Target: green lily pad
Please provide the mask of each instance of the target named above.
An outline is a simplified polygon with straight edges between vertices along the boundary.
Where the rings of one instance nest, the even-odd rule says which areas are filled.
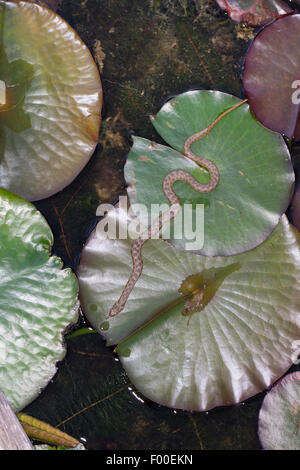
[[[282,375],[291,366],[292,344],[300,335],[300,251],[299,240],[295,231],[284,216],[272,235],[260,246],[248,253],[229,257],[206,257],[178,250],[162,240],[150,240],[143,247],[144,269],[122,312],[114,317],[109,317],[109,311],[122,292],[131,271],[130,239],[119,240],[100,237],[100,224],[113,223],[116,218],[122,231],[129,222],[134,237],[132,220],[123,208],[108,213],[91,235],[83,251],[78,272],[81,305],[85,314],[93,327],[99,331],[109,345],[116,344],[122,363],[132,382],[144,396],[167,406],[184,409],[205,410],[222,405],[229,405],[240,402],[266,388]],[[184,309],[188,301],[193,303],[196,291],[203,294],[202,305],[196,307],[191,315],[185,315]]]
[[[179,214],[171,224],[171,236],[165,235],[164,228],[161,235],[170,240],[177,248],[190,250],[208,256],[222,255],[226,256],[241,253],[256,247],[268,237],[278,223],[281,216],[288,206],[294,182],[294,174],[288,150],[281,136],[263,127],[252,115],[247,103],[225,116],[206,137],[193,144],[191,151],[212,161],[219,168],[220,180],[216,188],[208,193],[200,193],[191,188],[186,182],[181,181],[174,183],[174,189],[180,200],[182,205],[191,204],[194,220],[196,220],[196,204],[202,204],[204,208],[204,245],[198,249],[189,244],[193,236],[193,229],[186,228],[181,239],[172,235],[173,227],[180,224]],[[162,189],[162,183],[166,175],[173,170],[180,169],[188,171],[202,183],[207,183],[209,179],[208,172],[183,156],[183,144],[188,137],[212,123],[223,111],[238,103],[240,99],[218,91],[190,91],[177,96],[166,103],[152,120],[155,129],[173,149],[136,137],[125,167],[125,176],[131,205],[136,204],[144,204],[150,214],[152,204],[170,204]],[[147,214],[142,213],[139,218],[144,225],[148,226]]]
[[[102,91],[98,70],[88,49],[75,32],[61,17],[44,7],[26,2],[0,2],[0,79],[5,85],[5,100],[0,106],[0,186],[5,188],[29,200],[36,200],[48,197],[62,189],[72,181],[87,163],[97,144],[102,100]]]
[[[261,443],[264,449],[269,450],[300,450],[300,372],[294,372],[286,376],[276,384],[266,396],[263,402],[259,415],[259,425],[258,432]]]
[[[50,251],[53,241],[52,233],[45,219],[31,204],[3,189],[0,189],[0,372],[0,387],[13,409],[17,411],[21,409],[35,398],[56,372],[56,362],[64,358],[65,352],[62,342],[62,334],[69,324],[76,321],[78,316],[77,293],[78,287],[76,278],[70,269],[62,269],[62,261],[54,256],[50,257]]]

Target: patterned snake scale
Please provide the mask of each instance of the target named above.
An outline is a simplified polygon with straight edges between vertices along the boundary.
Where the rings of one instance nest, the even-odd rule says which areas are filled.
[[[135,285],[142,273],[143,269],[142,248],[145,242],[158,233],[159,233],[164,224],[174,218],[180,210],[180,202],[173,189],[173,184],[178,180],[184,181],[197,191],[201,193],[206,193],[212,191],[218,185],[219,179],[219,172],[216,166],[208,159],[195,155],[191,150],[191,145],[206,136],[223,117],[245,103],[248,100],[243,100],[225,111],[221,114],[206,128],[188,137],[184,144],[184,156],[209,171],[210,181],[205,184],[198,182],[189,172],[182,170],[174,170],[167,174],[163,181],[163,192],[169,201],[171,206],[169,210],[160,215],[149,228],[136,239],[134,241],[131,248],[132,266],[132,271],[119,299],[115,302],[110,311],[109,316],[113,317],[120,313],[124,308],[128,298]]]

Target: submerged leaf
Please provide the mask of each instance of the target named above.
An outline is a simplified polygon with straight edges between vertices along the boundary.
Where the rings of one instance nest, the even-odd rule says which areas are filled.
[[[237,403],[265,389],[285,372],[291,365],[292,343],[300,335],[300,250],[297,235],[284,216],[272,235],[259,247],[245,254],[229,257],[210,258],[177,250],[162,240],[149,240],[142,249],[144,269],[122,312],[113,318],[109,317],[109,312],[114,302],[118,299],[131,271],[130,239],[116,240],[102,239],[96,229],[90,237],[83,251],[78,272],[82,308],[93,327],[106,339],[108,345],[120,343],[116,349],[132,382],[147,398],[171,407],[198,410],[206,410],[217,406]],[[208,300],[189,316],[183,315],[188,293],[193,295],[197,288]],[[106,222],[118,219],[119,229],[123,231],[129,223],[134,237],[133,219],[127,216],[123,208],[107,213]]]
[[[56,362],[64,358],[65,350],[62,344],[62,334],[69,324],[76,321],[78,313],[77,298],[77,281],[75,275],[68,269],[62,270],[62,263],[60,259],[49,255],[53,241],[52,233],[45,219],[31,204],[7,191],[0,188],[0,364],[1,371],[0,386],[13,409],[18,411],[35,398],[56,372]]]

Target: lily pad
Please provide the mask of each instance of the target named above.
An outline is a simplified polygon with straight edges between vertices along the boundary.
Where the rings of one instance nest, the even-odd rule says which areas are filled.
[[[181,223],[182,215],[178,214],[171,223],[170,235],[162,230],[162,236],[170,240],[174,246],[208,256],[222,255],[226,256],[241,253],[256,247],[268,237],[278,223],[281,216],[288,206],[294,181],[294,174],[288,150],[281,136],[268,130],[255,120],[249,110],[248,104],[244,104],[220,120],[210,133],[192,146],[192,151],[212,161],[218,168],[220,175],[220,181],[215,189],[207,193],[200,193],[191,188],[186,182],[181,181],[174,183],[174,189],[180,200],[182,208],[190,205],[194,222],[197,221],[197,207],[204,207],[204,244],[195,249],[191,241],[195,238],[194,227],[186,225],[178,237],[178,227]],[[186,170],[202,183],[207,183],[209,179],[208,171],[182,155],[184,142],[189,136],[206,127],[216,119],[221,113],[239,102],[239,98],[217,91],[190,91],[177,96],[166,103],[152,120],[155,129],[172,148],[154,143],[139,137],[134,137],[134,142],[125,166],[125,175],[131,205],[142,204],[148,209],[146,213],[141,212],[139,218],[146,227],[149,223],[148,215],[154,205],[165,204],[168,208],[169,202],[162,190],[163,180],[170,171],[178,169]],[[199,216],[199,232],[202,221]]]
[[[261,26],[281,16],[292,12],[293,10],[288,4],[281,0],[217,0],[218,5],[224,10],[226,10],[229,16],[232,20],[253,26]]]
[[[25,412],[48,422],[59,429],[78,438],[83,437],[87,450],[105,450],[109,451],[138,450],[209,450],[259,449],[260,445],[257,436],[257,417],[261,400],[252,400],[242,406],[237,406],[218,413],[190,413],[158,406],[144,398],[131,384],[118,359],[111,349],[107,348],[97,334],[82,336],[67,340],[68,354],[66,358],[60,365],[59,371],[44,392],[26,408]],[[69,389],[73,393],[66,393]]]
[[[77,279],[70,269],[62,269],[62,261],[54,256],[50,257],[50,252],[53,241],[52,233],[45,219],[31,204],[3,189],[0,189],[0,371],[0,387],[13,409],[17,411],[21,409],[35,398],[56,372],[56,362],[64,358],[65,352],[62,342],[62,334],[69,324],[76,321],[78,316],[77,293]]]
[[[122,292],[131,271],[130,239],[119,240],[106,238],[101,239],[102,225],[112,224],[116,220],[123,231],[128,224],[134,237],[133,220],[121,207],[108,213],[91,235],[83,251],[78,272],[81,304],[84,312],[91,324],[106,339],[107,345],[118,344],[116,350],[131,381],[144,396],[167,406],[184,409],[205,410],[222,405],[230,405],[249,398],[267,387],[280,377],[291,366],[292,344],[300,335],[300,246],[296,233],[284,216],[272,235],[262,245],[248,253],[236,256],[211,258],[177,250],[162,240],[150,240],[143,247],[144,269],[122,312],[114,317],[109,317],[109,311]],[[184,315],[184,307],[197,291],[203,294],[202,305],[190,315]]]
[[[299,90],[300,84],[299,76],[300,60],[299,42],[300,38],[300,15],[291,15],[277,20],[262,30],[255,39],[246,54],[243,77],[243,85],[252,110],[258,120],[267,127],[296,140],[300,140],[300,94]]]
[[[61,17],[44,7],[26,2],[0,2],[0,79],[5,85],[6,91],[5,102],[0,105],[0,186],[5,188],[29,200],[36,200],[48,197],[62,189],[72,181],[87,163],[97,144],[102,100],[102,91],[98,70],[88,49],[75,32]]]
[[[286,376],[276,384],[266,396],[262,405],[259,416],[259,427],[258,432],[261,443],[264,449],[269,450],[300,450],[300,372],[295,372]]]

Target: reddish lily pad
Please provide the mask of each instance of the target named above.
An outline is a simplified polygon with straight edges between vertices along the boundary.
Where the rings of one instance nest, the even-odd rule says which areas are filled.
[[[226,10],[230,18],[235,21],[244,23],[251,26],[261,26],[281,16],[292,12],[293,10],[288,4],[281,0],[217,0],[218,5],[224,10]]]
[[[24,2],[0,2],[0,79],[5,85],[5,100],[0,106],[0,186],[30,200],[44,199],[62,189],[72,181],[84,167],[92,154],[98,141],[102,95],[101,83],[98,70],[88,49],[75,32],[61,17],[48,9],[32,3]]]
[[[262,30],[253,42],[246,56],[243,77],[243,85],[252,110],[258,120],[267,127],[296,140],[300,140],[300,50],[299,46],[300,36],[300,15],[291,15],[277,20]]]

